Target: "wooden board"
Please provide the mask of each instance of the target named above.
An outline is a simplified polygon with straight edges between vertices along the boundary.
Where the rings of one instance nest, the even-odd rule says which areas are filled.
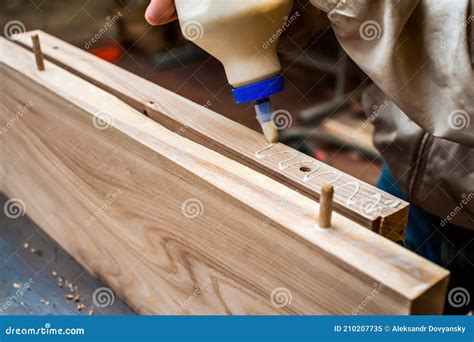
[[[449,272],[337,213],[333,214],[333,229],[317,228],[318,203],[270,178],[175,133],[143,115],[108,93],[48,62],[44,72],[37,71],[31,53],[1,38],[0,43],[0,72],[3,88],[0,94],[0,127],[7,128],[0,137],[0,187],[8,196],[23,199],[28,215],[93,274],[105,282],[138,313],[147,314],[352,314],[386,314],[441,313]]]
[[[347,142],[354,147],[373,152],[374,153],[378,153],[376,148],[373,143],[374,126],[369,121],[357,120],[353,120],[348,123],[346,122],[342,122],[342,118],[333,119],[329,118],[324,121],[319,128],[325,132],[333,135]]]
[[[171,130],[252,168],[272,178],[285,183],[292,188],[313,199],[318,200],[322,186],[328,182],[335,186],[335,209],[355,221],[397,242],[404,240],[409,204],[399,199],[336,169],[281,144],[277,144],[269,148],[262,135],[249,129],[161,87],[87,53],[41,31],[32,31],[39,34],[45,56],[60,66],[117,96],[133,107]],[[16,42],[29,48],[31,43],[30,32],[14,38]]]

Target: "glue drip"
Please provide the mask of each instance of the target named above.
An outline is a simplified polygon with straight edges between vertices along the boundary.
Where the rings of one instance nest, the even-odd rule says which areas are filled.
[[[277,127],[273,121],[273,107],[269,98],[268,97],[261,99],[256,101],[255,110],[257,115],[256,117],[262,127],[262,131],[268,143],[273,144],[278,141],[278,131]]]

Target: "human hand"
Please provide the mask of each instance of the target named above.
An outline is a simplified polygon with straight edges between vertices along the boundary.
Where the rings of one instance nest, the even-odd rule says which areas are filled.
[[[151,0],[151,1],[145,13],[145,17],[148,23],[152,25],[161,25],[166,24],[177,19],[176,9],[174,4],[174,0]]]

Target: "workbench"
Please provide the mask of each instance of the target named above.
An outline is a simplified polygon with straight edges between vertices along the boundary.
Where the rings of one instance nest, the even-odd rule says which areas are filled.
[[[113,304],[102,308],[94,306],[92,302],[92,297],[95,290],[106,287],[101,281],[95,278],[86,270],[66,251],[40,228],[33,223],[26,215],[13,219],[6,216],[3,209],[7,199],[4,195],[0,194],[0,247],[0,315],[133,315],[134,313],[121,299],[115,296]],[[84,304],[85,308],[79,311],[77,307],[79,303],[65,298],[70,292],[66,284],[66,280],[76,286],[80,295],[80,303]],[[22,294],[16,295],[18,289],[14,288],[25,284],[29,286]],[[64,278],[63,287],[58,287],[58,276]],[[9,299],[16,296],[13,300]],[[6,310],[2,307],[6,306]]]

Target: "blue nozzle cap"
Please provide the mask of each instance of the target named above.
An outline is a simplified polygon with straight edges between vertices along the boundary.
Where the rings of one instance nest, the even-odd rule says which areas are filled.
[[[267,98],[280,92],[284,90],[284,78],[280,75],[267,79],[248,85],[240,87],[233,89],[233,96],[236,103],[244,103],[256,101],[262,99]]]

